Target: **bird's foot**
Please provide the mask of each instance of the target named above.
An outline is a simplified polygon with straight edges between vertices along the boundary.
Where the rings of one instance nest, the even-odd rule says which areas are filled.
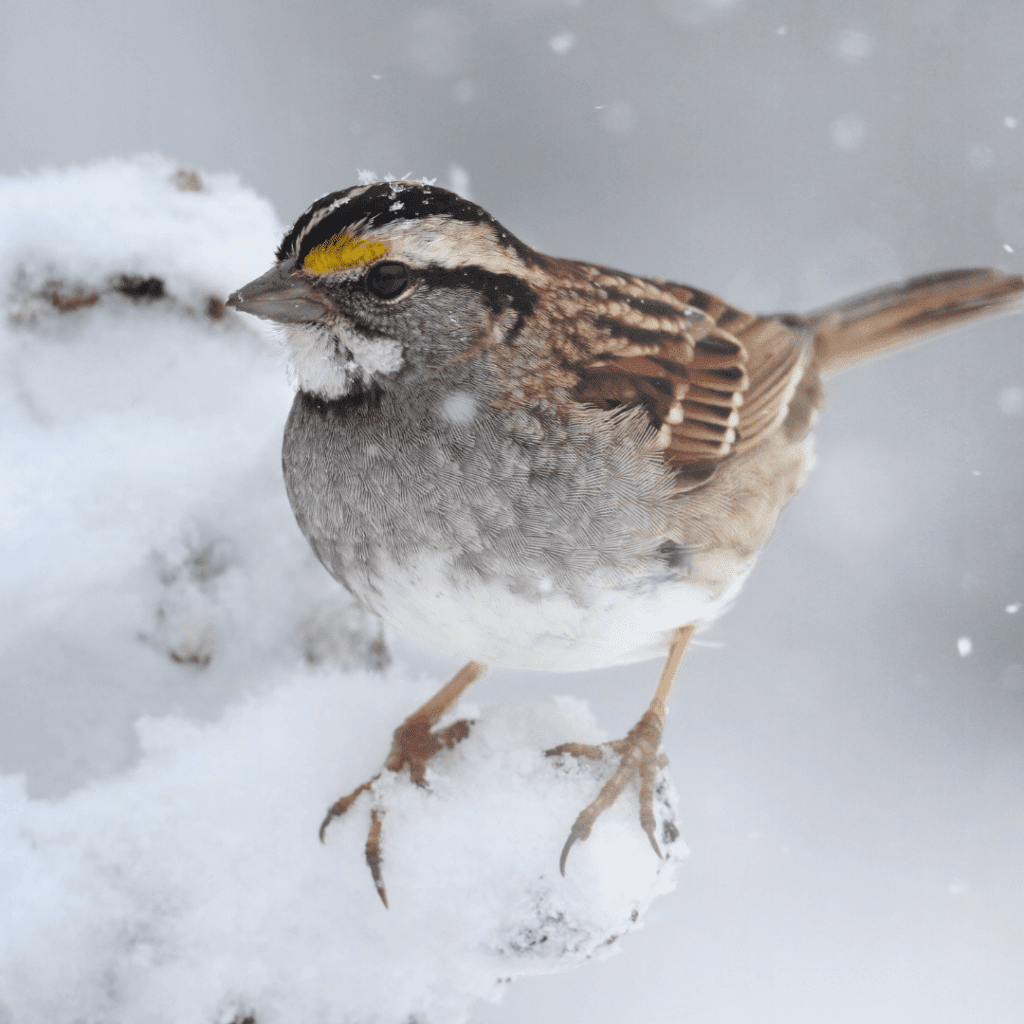
[[[390,752],[382,770],[347,795],[340,798],[330,807],[320,827],[319,832],[321,843],[332,820],[345,814],[363,792],[374,790],[374,785],[386,770],[398,772],[408,765],[411,781],[422,787],[426,787],[426,768],[433,756],[444,749],[451,749],[469,735],[471,723],[466,720],[460,720],[437,732],[432,731],[433,720],[417,711],[395,730]],[[365,856],[380,898],[387,908],[388,902],[382,871],[382,829],[385,809],[376,804],[371,810],[371,820],[365,848]]]
[[[568,855],[573,845],[588,838],[594,823],[601,813],[613,804],[631,779],[640,778],[640,822],[657,856],[663,857],[655,836],[656,824],[653,803],[658,771],[667,765],[667,757],[659,751],[664,722],[655,712],[648,710],[625,738],[600,745],[565,743],[545,752],[549,757],[567,754],[577,757],[603,758],[608,750],[619,756],[619,766],[594,801],[581,811],[571,830],[560,856],[560,869],[563,876]]]

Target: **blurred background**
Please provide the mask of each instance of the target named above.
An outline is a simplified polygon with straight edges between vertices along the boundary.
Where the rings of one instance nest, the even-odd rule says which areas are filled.
[[[896,277],[964,264],[1024,270],[1024,6],[1017,0],[633,0],[489,0],[425,3],[67,2],[0,5],[0,172],[7,174],[154,149],[200,169],[234,171],[291,222],[318,195],[356,183],[357,171],[433,177],[478,201],[522,239],[542,250],[692,283],[754,310],[809,308]],[[565,976],[519,981],[500,1006],[479,1006],[476,1024],[522,1021],[661,1022],[1019,1022],[1024,998],[1024,324],[1018,317],[961,332],[834,380],[818,434],[819,469],[786,515],[735,610],[708,632],[683,668],[665,738],[691,855],[677,887],[612,959]],[[480,702],[533,699],[560,692],[586,697],[611,735],[623,735],[649,701],[658,670],[654,664],[576,676],[497,672],[472,695]],[[439,674],[456,668],[447,658],[389,637],[395,656]]]

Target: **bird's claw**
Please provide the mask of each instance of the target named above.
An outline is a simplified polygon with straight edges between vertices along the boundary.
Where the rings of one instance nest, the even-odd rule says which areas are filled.
[[[384,812],[383,808],[375,807],[371,809],[371,821],[365,848],[365,857],[378,893],[386,909],[389,909],[388,901],[381,868],[382,859],[381,844],[382,827]]]
[[[653,803],[658,771],[667,765],[667,757],[659,751],[662,729],[661,719],[649,710],[623,739],[600,745],[566,743],[545,752],[549,756],[568,754],[577,757],[601,758],[608,749],[619,756],[619,766],[602,788],[596,799],[581,811],[573,825],[561,853],[559,864],[561,873],[564,877],[567,858],[572,847],[578,841],[585,841],[591,833],[593,824],[602,812],[612,805],[632,778],[640,777],[640,823],[658,857],[664,858],[655,836],[656,826]]]
[[[326,830],[333,819],[342,816],[364,791],[370,790],[382,773],[378,772],[375,776],[363,783],[348,795],[340,798],[330,807],[319,828],[319,836],[321,843],[324,843]]]
[[[382,770],[347,795],[336,801],[329,809],[319,829],[320,840],[324,843],[326,830],[333,820],[345,814],[363,792],[371,791],[385,770],[397,772],[408,766],[411,781],[426,789],[426,767],[431,758],[442,749],[451,749],[469,735],[471,723],[466,720],[459,720],[436,733],[432,731],[432,721],[426,717],[413,715],[395,730],[391,749]],[[388,904],[382,869],[382,829],[385,809],[378,805],[371,808],[370,824],[365,847],[365,856],[377,891],[386,909]]]

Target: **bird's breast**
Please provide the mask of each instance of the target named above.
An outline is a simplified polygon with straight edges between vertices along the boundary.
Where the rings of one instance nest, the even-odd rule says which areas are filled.
[[[469,658],[511,666],[572,670],[641,660],[663,652],[669,633],[681,624],[714,619],[734,598],[761,544],[736,553],[710,549],[694,505],[694,545],[689,547],[679,498],[643,421],[596,412],[568,421],[491,409],[466,389],[397,397],[371,391],[329,402],[298,393],[286,428],[283,455],[286,485],[297,522],[325,567],[368,607],[401,633]]]

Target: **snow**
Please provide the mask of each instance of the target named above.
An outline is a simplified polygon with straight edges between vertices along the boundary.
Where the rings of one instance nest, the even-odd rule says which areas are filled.
[[[1000,412],[1009,417],[1018,417],[1024,414],[1024,387],[1018,386],[1010,386],[1001,389],[998,394],[997,401]]]
[[[454,163],[449,165],[448,172],[448,186],[451,190],[456,192],[464,198],[471,199],[471,184],[469,172],[461,165]]]
[[[873,54],[875,46],[873,38],[866,32],[855,29],[845,29],[835,38],[833,46],[833,54],[846,63],[851,64],[859,64],[866,60]]]
[[[567,53],[575,46],[576,40],[574,33],[566,31],[555,35],[549,38],[548,44],[553,51],[559,55],[563,55]]]
[[[591,839],[573,850],[568,881],[559,879],[556,855],[568,825],[592,789],[593,776],[575,768],[568,773],[540,751],[568,735],[595,732],[578,702],[487,709],[464,744],[439,763],[425,792],[392,775],[379,796],[385,805],[385,873],[391,909],[381,906],[363,860],[368,798],[329,829],[325,847],[316,842],[316,823],[340,786],[372,771],[374,758],[410,691],[426,697],[432,685],[396,673],[384,688],[378,675],[329,670],[283,677],[271,692],[230,708],[219,722],[201,727],[178,716],[139,721],[143,760],[133,770],[57,801],[27,801],[20,779],[3,780],[0,866],[6,884],[0,902],[0,993],[16,1021],[217,1021],[254,1014],[258,1021],[464,1019],[473,998],[499,996],[505,978],[566,968],[605,948],[668,881],[627,806],[617,806]]]
[[[831,138],[834,145],[838,148],[845,151],[852,151],[858,149],[862,144],[866,135],[866,124],[859,115],[850,113],[842,116],[834,121],[831,128]]]
[[[384,808],[384,870],[391,910],[381,906],[362,855],[372,798],[367,794],[317,842],[317,828],[328,805],[378,770],[395,726],[445,681],[389,661],[379,629],[317,564],[291,518],[280,477],[280,436],[290,400],[279,343],[267,325],[223,309],[222,296],[265,270],[282,229],[269,205],[228,175],[209,175],[151,155],[0,181],[0,267],[6,316],[0,322],[0,476],[3,714],[0,728],[0,1022],[93,1022],[462,1021],[478,998],[497,999],[515,976],[556,972],[615,951],[657,895],[668,891],[685,848],[672,825],[675,795],[666,779],[656,801],[664,862],[655,857],[637,821],[636,790],[629,790],[573,851],[563,880],[557,857],[575,816],[610,774],[609,764],[543,756],[551,745],[604,738],[578,699],[462,709],[476,720],[468,740],[436,759],[424,790],[399,775],[380,780],[373,798]]]
[[[471,422],[476,414],[476,400],[466,392],[454,391],[446,398],[442,406],[442,412],[445,418],[454,423],[463,424]]]

